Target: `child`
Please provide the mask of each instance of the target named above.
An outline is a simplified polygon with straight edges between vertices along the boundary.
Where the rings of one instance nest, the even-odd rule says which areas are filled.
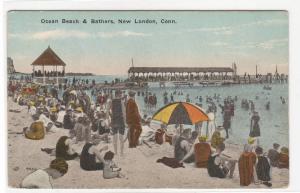
[[[278,167],[281,168],[285,168],[289,169],[289,149],[286,147],[282,147],[281,150],[280,154],[279,152]]]
[[[105,153],[104,158],[104,164],[103,175],[104,179],[109,179],[117,177],[122,178],[120,177],[125,177],[120,173],[121,169],[122,168],[118,168],[117,166],[112,160],[114,156],[114,153],[110,151],[109,151]]]
[[[271,168],[268,160],[266,156],[263,155],[263,150],[262,148],[258,146],[255,150],[256,156],[257,154],[256,172],[258,180],[262,182],[262,184],[267,185],[265,186],[270,187],[272,186],[271,179]]]

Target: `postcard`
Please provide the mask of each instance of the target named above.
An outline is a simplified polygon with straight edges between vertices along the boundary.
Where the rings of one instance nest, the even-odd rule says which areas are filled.
[[[15,188],[71,189],[155,189],[159,188],[212,189],[262,189],[287,188],[289,183],[289,19],[287,11],[149,11],[96,11],[64,10],[30,11],[12,10],[7,13],[7,137],[8,187]]]

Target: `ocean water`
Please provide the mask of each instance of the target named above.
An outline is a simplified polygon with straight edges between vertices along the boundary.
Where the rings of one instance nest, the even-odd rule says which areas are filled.
[[[218,104],[223,104],[223,99],[229,96],[233,97],[237,96],[239,98],[235,103],[235,112],[231,122],[230,138],[229,139],[235,143],[244,144],[248,138],[250,130],[250,122],[252,114],[249,109],[248,111],[241,108],[241,100],[244,99],[252,100],[255,105],[255,110],[259,113],[260,119],[260,131],[261,129],[260,145],[265,148],[271,148],[273,143],[276,142],[283,146],[289,146],[289,123],[288,108],[289,104],[288,97],[288,84],[272,84],[272,90],[263,90],[263,85],[256,85],[243,85],[221,86],[204,87],[184,88],[179,89],[169,88],[162,89],[156,87],[147,89],[148,92],[155,93],[158,99],[158,103],[157,108],[151,111],[146,110],[142,96],[136,96],[136,99],[143,114],[152,115],[157,110],[164,106],[163,103],[163,93],[168,92],[169,94],[175,90],[183,92],[183,95],[174,95],[175,101],[185,101],[186,94],[189,94],[192,103],[200,103],[196,96],[202,96],[203,100],[202,101],[203,109],[207,110],[208,104],[205,102],[206,96],[214,96],[214,94],[220,95],[221,99],[219,103],[215,102],[218,107]],[[215,119],[216,125],[223,125],[223,119],[220,106],[218,108]],[[265,105],[270,100],[270,110],[266,110]],[[282,105],[280,98],[281,96],[285,98],[286,103]]]
[[[289,118],[288,114],[289,110],[288,84],[272,84],[272,90],[264,90],[261,84],[242,85],[220,86],[212,86],[208,87],[196,86],[192,88],[186,87],[178,88],[172,87],[160,88],[158,83],[151,83],[149,88],[140,90],[141,92],[146,91],[157,94],[158,103],[155,109],[149,110],[145,107],[143,96],[136,96],[136,100],[139,106],[142,115],[146,114],[151,117],[158,109],[164,106],[163,101],[163,95],[166,91],[169,97],[174,90],[183,92],[183,95],[174,95],[175,101],[185,101],[187,93],[189,94],[192,103],[200,103],[196,96],[202,96],[202,107],[205,111],[209,105],[205,102],[206,96],[214,97],[214,94],[220,95],[221,99],[218,104],[214,99],[217,107],[219,103],[223,105],[223,99],[229,96],[233,97],[237,96],[239,98],[235,103],[235,114],[232,118],[231,125],[231,129],[229,135],[229,139],[235,143],[244,144],[248,138],[250,130],[250,122],[252,114],[249,109],[248,111],[241,108],[241,100],[243,99],[252,100],[255,105],[255,110],[259,113],[260,119],[260,131],[261,129],[260,145],[266,149],[271,148],[273,143],[276,142],[283,146],[289,146]],[[124,81],[127,77],[126,75],[114,76],[108,75],[106,76],[85,76],[80,79],[89,79],[91,82],[94,78],[97,83],[106,81],[110,82],[116,78],[119,78]],[[215,121],[216,125],[223,125],[223,118],[221,113],[221,109],[218,106]],[[270,110],[266,110],[265,105],[270,100]],[[284,97],[286,101],[285,105],[281,103],[280,97]],[[73,76],[68,78],[72,80]]]
[[[123,80],[127,79],[127,75],[97,75],[93,76],[76,76],[76,79],[84,80],[88,79],[91,84],[92,80],[95,80],[96,83],[104,83],[105,81],[110,82],[111,82],[117,78]],[[67,79],[72,82],[72,81],[74,77],[72,76],[66,76]]]

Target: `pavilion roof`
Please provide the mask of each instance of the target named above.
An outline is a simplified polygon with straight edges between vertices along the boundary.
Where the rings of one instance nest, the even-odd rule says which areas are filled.
[[[190,73],[197,72],[195,73],[202,72],[233,72],[233,69],[228,67],[130,67],[128,71],[128,73],[160,73],[158,72],[170,73],[183,72]]]
[[[32,64],[30,65],[33,65],[38,66],[36,65],[43,66],[66,66],[66,65],[62,59],[50,48],[50,45]]]

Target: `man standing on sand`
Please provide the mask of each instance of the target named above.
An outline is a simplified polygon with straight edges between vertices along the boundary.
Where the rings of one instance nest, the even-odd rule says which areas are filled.
[[[129,98],[127,102],[126,109],[126,121],[129,128],[128,135],[129,144],[129,148],[134,148],[138,145],[139,141],[139,137],[142,131],[141,122],[141,118],[139,112],[139,110],[134,98],[135,96],[135,92],[133,91],[129,91]]]
[[[113,135],[114,153],[117,154],[118,154],[117,150],[118,150],[118,139],[119,137],[120,147],[120,151],[121,155],[123,155],[124,143],[125,123],[125,116],[126,118],[125,111],[125,105],[123,100],[122,99],[122,93],[120,90],[116,90],[118,91],[115,91],[115,97],[116,98],[112,99],[111,106],[111,123]]]

